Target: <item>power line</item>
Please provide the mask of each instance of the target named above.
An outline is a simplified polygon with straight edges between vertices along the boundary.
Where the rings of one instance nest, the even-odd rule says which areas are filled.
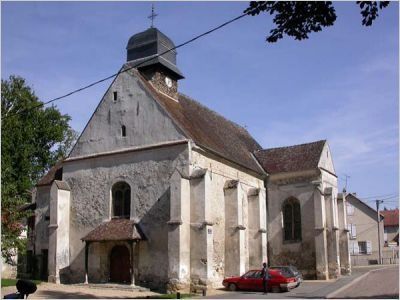
[[[394,199],[398,199],[398,195],[395,196],[384,198],[377,197],[377,199],[382,200],[386,202],[392,202],[397,201]],[[371,199],[365,199],[359,198],[362,200],[368,202],[374,202],[377,200]]]
[[[387,194],[372,196],[361,197],[357,197],[357,198],[362,199],[380,198],[385,197],[397,195],[394,193],[390,193],[392,194]]]
[[[256,8],[246,13],[244,13],[226,22],[207,31],[192,38],[187,41],[182,43],[159,54],[153,56],[135,65],[119,71],[118,72],[104,78],[82,87],[63,95],[52,99],[46,102],[43,102],[37,105],[24,109],[13,114],[10,114],[3,117],[2,120],[12,116],[28,112],[31,110],[35,109],[54,102],[62,99],[82,91],[87,89],[98,84],[108,80],[120,74],[128,71],[165,54],[172,51],[184,46],[195,41],[200,38],[207,35],[228,25],[250,14]]]

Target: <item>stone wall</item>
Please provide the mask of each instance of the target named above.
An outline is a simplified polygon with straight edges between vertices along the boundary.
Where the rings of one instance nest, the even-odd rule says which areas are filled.
[[[67,182],[71,188],[70,268],[65,273],[65,280],[71,282],[84,282],[84,243],[80,240],[92,230],[101,223],[110,219],[111,209],[111,189],[114,183],[121,181],[127,182],[131,188],[131,218],[137,221],[147,239],[138,243],[137,281],[151,281],[156,285],[162,285],[167,282],[168,262],[168,228],[165,224],[169,221],[170,193],[170,177],[176,169],[188,173],[184,170],[188,160],[187,144],[118,154],[94,158],[71,161],[65,163],[63,171],[63,180]],[[103,281],[107,276],[107,265],[104,261],[110,246],[95,246],[91,243],[92,250],[101,255],[92,263],[100,268],[96,270],[92,265],[89,277],[89,281]],[[93,278],[90,274],[98,272]]]
[[[50,191],[51,185],[46,186],[41,186],[37,187],[36,196],[35,203],[36,201],[35,220],[35,233],[33,241],[35,245],[34,253],[39,256],[42,252],[42,250],[48,250],[49,244],[49,230],[48,226],[50,222]],[[32,249],[31,244],[27,248]]]
[[[265,199],[265,191],[262,176],[253,174],[246,170],[236,166],[220,158],[204,152],[198,149],[194,149],[191,153],[191,172],[200,169],[207,170],[209,186],[209,195],[208,202],[209,207],[206,211],[206,220],[212,223],[209,234],[212,234],[212,257],[204,257],[211,266],[208,283],[213,286],[220,286],[223,278],[227,276],[226,271],[228,267],[236,267],[237,269],[233,275],[240,275],[249,268],[249,239],[258,238],[266,233],[259,233],[256,237],[252,236],[250,238],[248,227],[250,218],[262,219],[266,220]],[[258,211],[258,215],[253,216],[249,216],[248,193],[252,189],[260,189],[261,201],[264,205]],[[234,242],[235,237],[229,235],[227,230],[226,221],[235,224],[232,233],[241,237],[237,240],[238,244],[233,248],[229,246],[231,242]],[[226,266],[227,259],[226,256],[227,251],[230,252],[237,251],[236,259],[231,266]],[[260,239],[260,253],[259,262],[266,261],[266,244],[261,245],[263,239]],[[233,209],[236,210],[236,214],[227,214],[227,209],[228,201],[233,201],[237,201]],[[226,184],[233,181],[236,185],[231,189],[227,189]],[[230,198],[228,193],[235,193],[237,198]],[[191,264],[197,264],[192,259]],[[238,225],[244,228],[237,228]]]
[[[304,175],[290,178],[276,180],[271,176],[268,185],[268,231],[269,266],[280,265],[295,265],[302,273],[305,278],[315,278],[316,260],[315,230],[314,209],[314,198],[316,191],[315,186],[310,183],[319,178],[315,174],[314,177]],[[293,197],[299,200],[301,213],[301,241],[291,242],[293,241],[284,241],[283,222],[282,206],[285,200],[291,197]]]
[[[118,75],[105,94],[71,152],[70,157],[89,155],[110,151],[119,150],[130,147],[147,145],[170,141],[180,140],[185,137],[159,105],[143,88],[133,73],[128,71]],[[122,136],[121,129],[123,125],[126,129],[126,136]],[[116,93],[116,98],[114,101],[114,93]]]
[[[154,67],[146,70],[141,71],[141,72],[148,81],[150,81],[153,86],[159,91],[175,99],[178,99],[178,83],[176,79],[170,77],[172,76],[158,67]],[[166,84],[167,76],[171,81],[171,85],[170,87]]]

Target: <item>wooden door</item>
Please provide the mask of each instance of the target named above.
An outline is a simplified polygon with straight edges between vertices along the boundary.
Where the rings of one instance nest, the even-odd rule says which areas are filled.
[[[128,248],[125,246],[116,246],[112,248],[110,256],[110,282],[123,283],[129,284],[131,280],[130,268],[131,264],[130,259],[130,254]]]

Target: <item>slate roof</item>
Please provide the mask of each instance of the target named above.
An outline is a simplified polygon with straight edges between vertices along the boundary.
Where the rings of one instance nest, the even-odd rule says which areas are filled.
[[[175,101],[169,97],[159,92],[140,75],[135,69],[131,71],[139,78],[144,86],[154,98],[166,111],[182,131],[198,145],[219,155],[226,159],[234,162],[259,174],[264,173],[253,156],[253,152],[262,148],[251,136],[247,130],[206,107],[185,95],[179,94],[179,101]]]
[[[54,180],[62,180],[62,161],[58,161],[53,167],[49,169],[49,170],[38,182],[36,186],[40,186],[51,185]]]
[[[270,174],[274,174],[286,172],[292,172],[316,169],[318,165],[323,148],[327,140],[321,140],[315,142],[291,146],[258,150],[254,152],[256,157],[266,172]]]
[[[384,210],[380,211],[381,213],[384,217],[384,226],[399,226],[399,209],[396,209],[392,210]]]
[[[82,239],[84,241],[115,241],[138,240],[146,240],[145,236],[138,225],[133,220],[125,219],[110,219],[112,220],[103,223],[99,225]]]

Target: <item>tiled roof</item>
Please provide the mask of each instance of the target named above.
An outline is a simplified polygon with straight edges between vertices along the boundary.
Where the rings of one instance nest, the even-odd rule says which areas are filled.
[[[395,209],[391,210],[382,210],[380,211],[381,213],[384,217],[384,226],[399,226],[399,209]]]
[[[88,234],[81,239],[84,241],[108,241],[144,240],[146,239],[139,227],[133,220],[125,219],[110,219],[112,220],[103,223],[98,226]]]
[[[261,146],[251,137],[247,130],[204,106],[198,102],[182,94],[179,94],[179,101],[175,101],[159,92],[140,75],[136,70],[132,70],[135,76],[139,78],[147,90],[152,94],[155,99],[166,111],[182,131],[198,145],[242,166],[263,175],[263,171],[259,166],[252,154],[256,150],[260,150]]]
[[[62,161],[58,161],[39,181],[37,184],[37,186],[43,186],[53,184],[51,183],[55,180],[62,180]]]
[[[287,172],[292,172],[316,169],[318,165],[323,148],[327,140],[321,140],[315,142],[298,145],[260,150],[253,152],[258,160],[267,173],[272,174]]]

